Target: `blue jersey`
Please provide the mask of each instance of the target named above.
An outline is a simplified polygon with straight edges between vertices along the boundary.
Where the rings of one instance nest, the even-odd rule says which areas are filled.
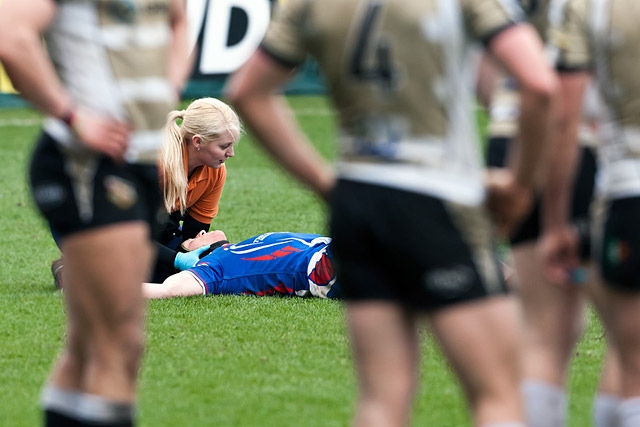
[[[192,268],[188,270],[202,285],[206,294],[239,294],[265,296],[277,294],[281,295],[314,296],[326,298],[335,298],[340,296],[329,252],[330,238],[318,235],[286,232],[264,233],[235,244],[226,244],[203,258]]]

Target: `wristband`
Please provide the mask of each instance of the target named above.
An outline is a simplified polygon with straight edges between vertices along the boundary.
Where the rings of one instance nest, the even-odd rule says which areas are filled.
[[[76,114],[74,110],[70,109],[68,112],[63,115],[61,119],[69,128],[73,128],[73,125],[76,118]]]

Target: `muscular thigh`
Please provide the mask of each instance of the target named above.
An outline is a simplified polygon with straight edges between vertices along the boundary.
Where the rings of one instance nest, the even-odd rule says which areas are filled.
[[[115,163],[111,159],[91,153],[80,153],[63,150],[49,135],[43,134],[40,139],[33,155],[30,168],[30,178],[31,188],[35,203],[55,231],[62,236],[77,232],[128,221],[144,221],[155,227],[156,220],[161,210],[161,200],[156,167],[151,165],[135,165],[124,163]]]
[[[446,204],[442,200],[424,195],[382,187],[340,180],[333,195],[331,211],[331,235],[337,274],[347,300],[387,300],[399,302],[408,307],[420,310],[428,310],[505,292],[504,282],[497,265],[490,223],[482,208]]]

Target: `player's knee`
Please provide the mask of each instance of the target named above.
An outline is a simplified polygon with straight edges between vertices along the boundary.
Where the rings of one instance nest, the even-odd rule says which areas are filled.
[[[369,401],[376,402],[381,406],[386,406],[399,409],[399,410],[409,402],[412,402],[417,388],[417,381],[413,378],[402,378],[402,375],[398,375],[391,379],[384,381],[384,387],[363,387],[363,397]]]
[[[136,327],[138,326],[129,328],[122,341],[122,350],[125,357],[126,369],[133,378],[137,375],[144,349],[144,330],[142,326]]]
[[[112,348],[122,355],[124,355],[127,364],[136,363],[141,356],[144,344],[144,313],[142,308],[132,304],[113,310],[112,317],[109,322],[109,334],[108,339],[111,343]]]
[[[492,372],[482,376],[471,379],[467,379],[461,378],[464,388],[472,407],[495,406],[515,404],[520,397],[520,381],[519,370],[516,364],[510,363],[505,364],[514,366],[504,366],[502,370]]]

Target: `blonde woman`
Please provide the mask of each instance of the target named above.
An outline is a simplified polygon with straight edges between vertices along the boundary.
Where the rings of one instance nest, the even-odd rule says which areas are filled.
[[[202,98],[194,101],[184,110],[169,113],[165,124],[160,163],[160,180],[163,193],[165,207],[170,214],[159,241],[165,248],[159,248],[158,265],[154,275],[157,279],[158,269],[170,269],[161,275],[174,273],[171,268],[176,260],[175,251],[180,251],[181,243],[194,237],[202,230],[209,231],[210,224],[218,212],[218,206],[226,178],[225,160],[234,156],[234,147],[242,133],[242,127],[237,114],[226,103],[214,98]]]
[[[171,213],[172,222],[162,243],[167,243],[177,235],[181,236],[180,242],[193,237],[201,230],[208,231],[211,222],[218,212],[218,205],[226,178],[226,169],[224,164],[227,159],[234,156],[234,147],[242,133],[241,125],[237,115],[226,103],[214,98],[202,98],[194,101],[184,110],[169,113],[165,124],[160,168],[160,176],[166,210]],[[181,232],[177,227],[178,221],[183,221]]]

